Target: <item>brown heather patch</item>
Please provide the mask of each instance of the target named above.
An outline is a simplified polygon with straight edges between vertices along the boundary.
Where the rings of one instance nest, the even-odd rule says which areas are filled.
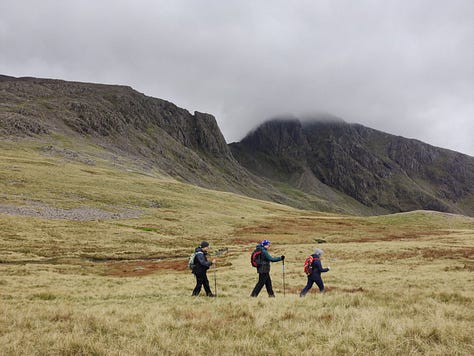
[[[355,293],[362,292],[366,292],[366,290],[361,287],[357,287],[359,288],[343,288],[342,291],[349,293]]]
[[[431,258],[429,259],[439,258],[456,259],[463,258],[470,259],[474,258],[474,247],[462,247],[464,248],[442,249],[437,249],[431,248],[419,249],[417,250],[421,250],[421,253],[424,258]]]
[[[164,217],[161,219],[168,221],[179,221],[179,219],[170,217]]]
[[[470,272],[474,271],[474,264],[464,264],[463,266],[459,266],[447,267],[444,268],[444,271],[463,271],[465,270]]]
[[[380,263],[380,261],[397,260],[407,259],[415,257],[420,255],[420,253],[419,252],[411,251],[401,251],[399,252],[375,253],[365,256],[370,258],[377,259]]]
[[[471,272],[474,271],[474,264],[464,264],[463,269],[467,270]]]
[[[339,291],[339,292],[350,293],[360,293],[367,292],[367,290],[361,287],[351,288],[339,288],[341,287],[331,286],[325,285],[325,293],[329,293]],[[299,294],[306,284],[306,280],[301,279],[302,283],[299,287],[286,287],[286,294],[294,294],[299,295]],[[309,291],[307,295],[310,294],[320,294],[319,289],[316,284],[313,284],[313,286]],[[281,289],[280,294],[284,293]]]
[[[242,244],[255,243],[265,238],[270,239],[274,242],[288,242],[288,238],[294,243],[298,243],[297,239],[301,239],[301,242],[307,242],[308,238],[314,239],[328,234],[341,233],[349,235],[354,227],[363,226],[364,224],[348,220],[347,221],[340,217],[336,218],[322,217],[309,218],[307,217],[284,217],[282,218],[267,220],[265,222],[238,228],[233,232],[234,238],[232,242],[236,244]]]
[[[313,233],[321,230],[325,230],[325,227],[329,226],[331,227],[328,231],[334,232],[333,226],[348,226],[352,227],[355,225],[351,222],[341,221],[342,218],[333,219],[325,218],[308,218],[294,217],[282,218],[269,220],[259,224],[251,226],[247,226],[236,230],[235,235],[262,234],[283,234],[302,233],[306,232]]]
[[[252,244],[254,249],[255,247],[255,245],[267,237],[263,236],[259,236],[257,239],[255,236],[239,236],[239,237],[232,240],[231,239],[231,244],[234,245],[247,245]]]
[[[327,292],[340,291],[346,293],[360,293],[367,292],[367,290],[361,287],[349,288],[342,288],[334,286],[325,286],[325,290],[327,294]],[[316,287],[317,292],[319,293],[319,292]]]
[[[421,230],[419,231],[413,231],[393,233],[388,233],[388,235],[386,231],[381,231],[374,236],[369,236],[360,238],[343,240],[338,242],[347,243],[359,242],[361,243],[370,242],[385,241],[383,242],[396,241],[410,239],[417,239],[425,237],[429,237],[446,235],[447,233],[446,231],[438,230]]]
[[[322,321],[327,323],[328,322],[332,321],[334,318],[333,314],[326,313],[324,314],[323,314],[318,318]]]
[[[285,291],[286,294],[295,294],[299,295],[299,294],[306,284],[306,282],[302,280],[301,286],[297,287],[292,287],[286,286]],[[283,293],[283,288],[281,288],[281,293]],[[312,292],[314,288],[309,291],[310,292]],[[272,279],[274,279],[273,277]],[[317,287],[316,288],[317,290]]]
[[[380,261],[397,260],[407,259],[421,256],[423,258],[432,260],[435,259],[457,259],[461,258],[470,259],[474,258],[474,247],[464,247],[460,248],[445,249],[433,248],[418,248],[406,250],[388,252],[384,253],[371,253],[366,255],[366,256]]]
[[[120,277],[140,277],[145,276],[164,270],[183,271],[188,269],[187,260],[167,260],[163,261],[129,261],[111,262],[107,263],[107,271],[104,273],[109,276]]]

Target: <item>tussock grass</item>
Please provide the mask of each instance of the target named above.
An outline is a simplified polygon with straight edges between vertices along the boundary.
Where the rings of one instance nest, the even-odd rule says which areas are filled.
[[[0,214],[0,354],[115,355],[345,355],[387,354],[474,355],[474,219],[431,212],[418,212],[366,218],[302,211],[226,193],[210,191],[180,183],[155,172],[144,170],[123,158],[116,165],[100,148],[68,143],[67,149],[85,155],[94,165],[58,155],[44,154],[44,142],[27,141],[0,145],[0,206],[48,206],[65,209],[88,207],[117,212],[127,209],[140,212],[135,218],[72,220]],[[222,248],[228,248],[208,274],[213,290],[216,277],[218,298],[190,297],[195,280],[186,266],[188,254],[203,239],[210,241],[213,253]],[[256,242],[265,238],[272,241],[270,252],[275,255],[286,254],[284,291],[282,263],[273,263],[271,273],[277,297],[271,300],[263,290],[258,298],[248,297],[258,277],[248,260]],[[324,249],[323,266],[331,265],[331,271],[323,276],[328,291],[322,296],[313,289],[304,299],[297,296],[307,281],[302,270],[303,260],[317,247]]]

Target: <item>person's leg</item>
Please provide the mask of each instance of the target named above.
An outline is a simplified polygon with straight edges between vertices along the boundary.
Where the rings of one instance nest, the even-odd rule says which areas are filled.
[[[214,295],[211,290],[210,287],[209,281],[207,277],[207,274],[204,274],[203,283],[204,288],[207,296],[214,296]]]
[[[312,276],[308,276],[307,283],[307,284],[300,293],[300,297],[306,296],[304,295],[311,289],[314,282],[314,280],[310,277]]]
[[[320,292],[320,293],[324,293],[325,291],[325,289],[323,281],[320,275],[318,275],[315,279],[315,281],[319,288]]]
[[[198,274],[195,274],[196,280],[196,285],[193,291],[192,295],[195,296],[199,295],[202,286],[204,281],[203,280],[202,275]]]
[[[253,290],[251,294],[252,297],[257,297],[263,287],[263,286],[265,283],[265,274],[261,273],[258,273],[259,277],[258,281]]]
[[[267,274],[267,276],[265,280],[265,284],[267,292],[270,297],[275,297],[274,292],[272,288],[272,283],[271,279],[270,274]]]

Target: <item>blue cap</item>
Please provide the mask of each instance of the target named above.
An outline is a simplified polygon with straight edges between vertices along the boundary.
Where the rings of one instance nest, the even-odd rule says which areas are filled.
[[[262,246],[266,246],[270,245],[270,241],[265,239],[265,241],[264,239],[261,243]]]

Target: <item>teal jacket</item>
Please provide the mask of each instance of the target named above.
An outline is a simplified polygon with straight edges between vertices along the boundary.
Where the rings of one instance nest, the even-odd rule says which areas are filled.
[[[257,268],[257,272],[260,273],[269,273],[270,271],[270,262],[276,262],[281,261],[281,257],[272,257],[269,253],[265,247],[260,244],[256,245],[256,249],[262,251],[262,257],[260,266]]]

